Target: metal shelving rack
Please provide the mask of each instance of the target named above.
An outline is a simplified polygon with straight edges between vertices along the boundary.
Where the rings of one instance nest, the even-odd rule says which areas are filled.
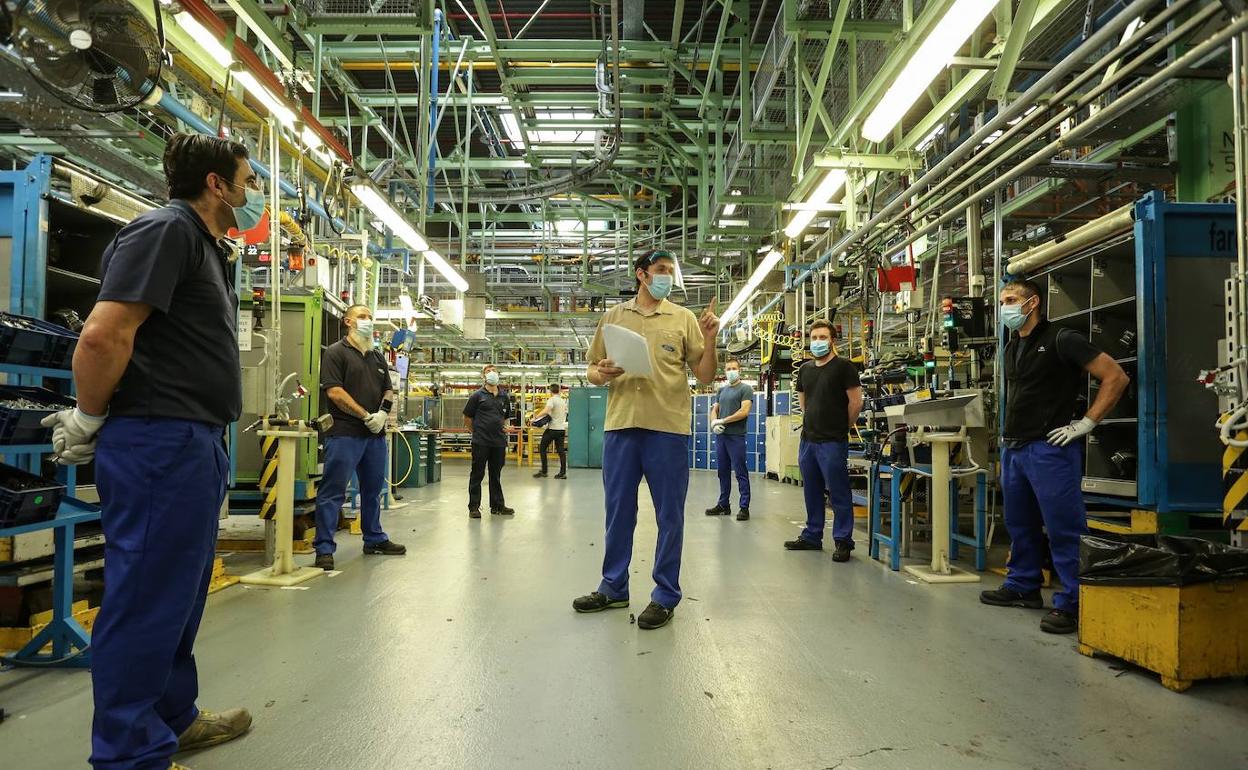
[[[1218,363],[1218,341],[1208,330],[1223,327],[1222,287],[1234,263],[1234,206],[1225,204],[1167,203],[1162,192],[1154,190],[1136,203],[1134,230],[1128,234],[1112,238],[1029,275],[1044,290],[1043,309],[1050,321],[1077,330],[1121,364],[1132,382],[1117,406],[1086,440],[1084,490],[1089,503],[1161,512],[1213,512],[1221,510],[1221,447],[1212,425],[1219,411],[1216,396],[1195,381],[1197,371]],[[1089,403],[1096,398],[1097,384],[1089,378],[1083,391]]]
[[[52,582],[53,620],[25,646],[4,661],[9,664],[51,667],[90,667],[89,634],[72,616],[74,572],[101,566],[99,562],[85,562],[74,565],[74,538],[76,526],[98,521],[101,515],[98,508],[74,499],[76,473],[72,465],[66,472],[67,496],[53,519],[4,528],[0,528],[0,537],[7,537],[50,529],[54,529],[54,549]],[[0,457],[22,457],[36,474],[41,455],[52,452],[52,445],[0,446]],[[72,371],[0,364],[0,373],[16,375],[26,378],[72,379]],[[41,650],[49,644],[53,646],[51,654],[41,654]],[[0,585],[4,585],[4,578],[0,578]]]

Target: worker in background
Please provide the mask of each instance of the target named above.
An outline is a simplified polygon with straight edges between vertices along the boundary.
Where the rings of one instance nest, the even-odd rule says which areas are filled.
[[[1081,536],[1087,532],[1087,514],[1082,494],[1084,437],[1111,411],[1127,387],[1129,379],[1119,364],[1074,330],[1052,324],[1041,314],[1041,289],[1031,280],[1016,280],[1005,285],[999,294],[1001,323],[1012,333],[1003,355],[1006,390],[1005,417],[1000,461],[1005,525],[1012,541],[1006,581],[999,589],[980,593],[983,604],[1040,609],[1045,605],[1040,591],[1046,531],[1053,567],[1063,588],[1053,596],[1054,609],[1040,621],[1043,632],[1070,634],[1078,629],[1079,553]],[[1085,372],[1100,381],[1097,398],[1083,416],[1079,415],[1080,399],[1085,387]]]
[[[731,513],[730,498],[732,475],[737,476],[740,504],[737,520],[748,520],[751,496],[749,475],[746,460],[746,428],[753,401],[753,391],[750,385],[741,382],[741,367],[739,361],[733,359],[724,364],[727,384],[719,390],[710,415],[712,431],[716,434],[718,473],[720,492],[717,504],[706,511],[706,515],[727,515]]]
[[[104,594],[89,646],[95,706],[90,763],[98,770],[171,767],[174,753],[220,744],[247,732],[253,720],[244,708],[214,714],[197,708],[198,680],[194,649],[212,572],[219,517],[226,492],[228,461],[224,440],[225,427],[240,417],[242,393],[236,318],[238,303],[231,252],[223,240],[229,228],[250,229],[260,221],[266,204],[243,144],[207,136],[176,134],[167,142],[163,162],[171,203],[139,216],[121,229],[102,255],[100,290],[72,358],[78,407],[48,416],[43,425],[53,428],[53,448],[63,464],[81,464],[94,459],[105,545]]]
[[[700,316],[667,300],[673,286],[676,264],[668,251],[648,251],[635,262],[635,275],[640,285],[635,298],[611,307],[602,318],[588,353],[588,380],[595,385],[609,387],[602,463],[606,511],[606,538],[602,582],[597,590],[575,600],[572,607],[581,614],[629,606],[629,570],[638,511],[638,487],[645,478],[657,516],[658,536],[652,576],[656,584],[648,607],[636,618],[639,628],[654,629],[667,625],[682,596],[679,584],[685,505],[689,479],[688,454],[691,414],[691,402],[686,365],[704,386],[714,379],[717,369],[715,338],[719,328],[714,299]],[[641,334],[648,344],[653,372],[648,376],[627,374],[607,355],[602,328],[612,323]]]
[[[464,408],[465,425],[471,434],[472,467],[469,482],[469,517],[480,519],[481,484],[488,467],[490,508],[491,514],[509,516],[516,514],[514,510],[506,506],[501,480],[502,471],[505,465],[512,407],[509,395],[499,387],[499,372],[492,363],[482,369],[484,384],[470,396]]]
[[[333,423],[324,436],[324,471],[317,488],[316,510],[315,567],[334,570],[335,536],[348,485],[354,474],[358,484],[360,521],[364,555],[405,555],[405,546],[392,542],[381,526],[381,496],[386,483],[387,446],[384,432],[392,405],[393,392],[388,362],[373,346],[373,319],[368,306],[356,304],[346,310],[343,321],[346,331],[343,338],[326,349],[322,356],[320,385]]]
[[[534,420],[549,419],[545,427],[539,448],[539,453],[541,460],[541,470],[533,476],[540,479],[548,475],[547,451],[549,446],[554,444],[560,463],[560,470],[555,479],[566,479],[566,457],[565,440],[568,427],[568,403],[561,395],[562,389],[559,384],[550,384],[551,394]]]
[[[848,437],[863,406],[863,394],[857,369],[851,362],[838,356],[834,345],[836,334],[830,322],[820,318],[809,326],[809,349],[813,358],[802,364],[794,380],[803,416],[799,460],[807,518],[807,524],[797,539],[785,543],[785,548],[791,550],[822,550],[826,516],[825,493],[833,510],[834,562],[848,562],[854,547],[853,537],[854,515],[848,468]]]

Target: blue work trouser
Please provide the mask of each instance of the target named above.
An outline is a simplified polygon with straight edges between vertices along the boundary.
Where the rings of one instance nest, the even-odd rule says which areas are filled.
[[[804,497],[807,515],[807,525],[799,537],[812,543],[822,545],[826,517],[825,491],[833,509],[833,537],[836,543],[848,545],[852,550],[854,524],[853,501],[849,480],[847,442],[813,442],[802,440],[799,449],[799,468],[802,476]]]
[[[98,770],[168,770],[179,736],[197,717],[198,680],[193,648],[203,612],[212,571],[220,510],[225,495],[228,467],[222,428],[187,420],[111,417],[100,432],[95,459],[105,541],[104,595],[91,640],[94,711],[91,764]]]
[[[643,476],[647,482],[656,514],[658,537],[652,574],[656,585],[651,599],[667,608],[675,608],[682,598],[679,581],[683,539],[684,511],[689,479],[688,456],[689,436],[643,429],[624,429],[605,432],[602,461],[606,511],[606,543],[600,592],[613,599],[629,598],[629,574],[638,509],[638,489]]]
[[[751,496],[750,483],[746,461],[746,438],[744,434],[732,434],[724,433],[716,436],[718,473],[720,488],[718,505],[723,508],[729,508],[732,476],[736,476],[738,485],[741,508],[749,509]]]
[[[380,498],[385,482],[385,467],[387,460],[385,438],[381,435],[366,437],[332,436],[325,439],[324,472],[317,489],[315,550],[318,555],[335,553],[336,548],[335,535],[348,483],[354,473],[358,481],[360,521],[364,544],[372,546],[389,540],[380,523]]]
[[[1083,454],[1081,442],[1058,448],[1042,440],[1034,440],[1016,448],[1002,447],[1001,457],[1004,521],[1012,542],[1005,588],[1024,593],[1036,591],[1041,587],[1045,540],[1042,527],[1047,530],[1053,565],[1064,590],[1054,595],[1054,607],[1074,613],[1078,608],[1080,538],[1087,532],[1087,513],[1082,494]]]

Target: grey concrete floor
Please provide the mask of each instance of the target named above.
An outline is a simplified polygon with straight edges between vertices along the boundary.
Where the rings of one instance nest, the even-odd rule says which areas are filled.
[[[603,523],[600,475],[573,469],[569,481],[531,479],[529,469],[508,468],[504,480],[515,520],[466,518],[466,467],[448,462],[442,484],[408,492],[403,506],[385,515],[390,536],[410,548],[406,558],[361,557],[359,538],[340,533],[339,574],[307,583],[307,590],[232,588],[211,597],[198,647],[203,708],[250,707],[256,719],[252,733],[236,742],[179,759],[197,770],[268,768],[884,768],[1248,768],[1248,687],[1242,679],[1199,683],[1184,695],[1165,691],[1151,674],[1075,653],[1075,639],[1041,634],[1038,612],[984,607],[977,602],[978,585],[922,586],[867,559],[865,544],[849,564],[834,564],[828,552],[784,552],[781,542],[795,535],[802,511],[800,489],[755,477],[754,520],[744,523],[701,515],[714,501],[716,480],[709,472],[692,473],[682,575],[686,598],[668,628],[644,632],[629,623],[629,610],[578,617],[569,602],[598,585]],[[0,728],[0,769],[84,768],[91,712],[88,673],[21,670],[0,674],[0,704],[11,716]],[[648,599],[655,525],[644,494],[630,612],[639,613]],[[258,566],[253,557],[233,556],[227,562],[239,574]]]

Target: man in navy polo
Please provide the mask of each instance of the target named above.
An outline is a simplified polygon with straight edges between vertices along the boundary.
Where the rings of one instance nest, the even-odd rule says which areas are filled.
[[[193,647],[204,608],[213,562],[220,510],[226,493],[228,463],[223,431],[241,412],[241,375],[236,323],[238,303],[231,256],[222,239],[230,228],[250,229],[260,221],[266,203],[244,145],[215,137],[179,134],[169,140],[163,160],[171,203],[140,216],[123,228],[102,255],[102,282],[97,302],[85,324],[72,362],[79,405],[46,418],[60,462],[73,465],[95,460],[105,542],[105,592],[90,644],[95,708],[90,763],[98,770],[141,770],[170,768],[173,753],[220,744],[248,731],[252,718],[244,708],[216,714],[197,709],[198,681]]]

